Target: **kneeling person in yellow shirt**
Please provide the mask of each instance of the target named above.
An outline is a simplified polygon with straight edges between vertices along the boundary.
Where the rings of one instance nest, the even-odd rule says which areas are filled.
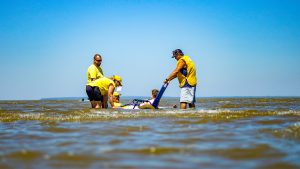
[[[103,103],[102,105],[107,105],[108,98],[109,98],[109,102],[111,106],[111,107],[115,107],[114,104],[113,98],[113,94],[115,89],[115,87],[122,86],[122,80],[120,76],[115,75],[109,78],[104,77],[96,80],[88,84],[90,86],[98,88],[100,92],[100,94],[103,98]],[[94,108],[100,108],[102,107],[99,105],[98,105]],[[106,108],[108,107],[104,106],[102,108]]]

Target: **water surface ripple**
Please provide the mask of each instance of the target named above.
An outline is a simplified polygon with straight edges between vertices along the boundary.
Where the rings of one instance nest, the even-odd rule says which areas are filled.
[[[153,110],[130,110],[114,109],[100,110],[90,109],[88,102],[60,100],[16,101],[0,101],[0,168],[112,168],[220,168],[260,168],[289,169],[300,168],[300,98],[286,98],[271,97],[267,98],[205,98],[197,99],[197,109],[182,110],[170,108],[179,101],[174,98],[162,99],[161,106],[165,109]],[[125,103],[130,100],[121,100]]]

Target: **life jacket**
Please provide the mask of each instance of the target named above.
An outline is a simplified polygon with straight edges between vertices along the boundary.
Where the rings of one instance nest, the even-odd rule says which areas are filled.
[[[193,87],[197,85],[196,68],[194,63],[190,58],[190,57],[185,55],[177,61],[177,67],[181,59],[182,60],[186,63],[186,64],[184,68],[178,72],[177,76],[179,83],[179,85],[181,88],[185,86],[186,82],[191,86]]]

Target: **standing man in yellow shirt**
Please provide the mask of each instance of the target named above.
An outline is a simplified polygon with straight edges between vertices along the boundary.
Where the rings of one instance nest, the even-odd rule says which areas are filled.
[[[188,104],[190,108],[194,108],[195,107],[196,87],[197,83],[196,72],[196,68],[194,63],[190,58],[189,56],[185,55],[184,54],[180,49],[177,49],[172,52],[173,54],[172,58],[175,58],[177,61],[177,65],[174,71],[165,79],[164,83],[168,83],[172,80],[177,77],[179,82],[179,86],[181,89],[180,104],[180,108],[182,109],[186,109]]]
[[[100,66],[102,62],[102,58],[100,54],[95,54],[93,64],[88,67],[87,74],[87,79],[86,92],[91,103],[91,107],[94,108],[100,108],[103,101],[103,97],[100,92],[98,88],[89,85],[92,83],[92,82],[103,77],[104,77],[104,75],[101,67]]]

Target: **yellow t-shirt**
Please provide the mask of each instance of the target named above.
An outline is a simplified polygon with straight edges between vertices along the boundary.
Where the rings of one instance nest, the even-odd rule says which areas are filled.
[[[196,68],[194,62],[189,58],[191,57],[184,55],[186,56],[184,56],[178,60],[177,65],[178,65],[180,60],[182,60],[186,63],[186,67],[185,67],[187,70],[187,76],[184,76],[180,71],[177,75],[179,82],[179,86],[182,87],[185,85],[186,79],[188,83],[188,84],[192,86],[196,86],[197,85]]]
[[[101,67],[98,67],[93,64],[89,66],[87,72],[87,80],[88,78],[87,83],[88,86],[89,84],[90,83],[92,78],[94,79],[98,79],[104,77],[104,75]]]
[[[102,78],[95,80],[89,83],[89,86],[94,86],[98,87],[101,93],[101,95],[106,95],[108,92],[108,90],[111,83],[115,88],[115,84],[114,81],[106,77],[102,77]]]

